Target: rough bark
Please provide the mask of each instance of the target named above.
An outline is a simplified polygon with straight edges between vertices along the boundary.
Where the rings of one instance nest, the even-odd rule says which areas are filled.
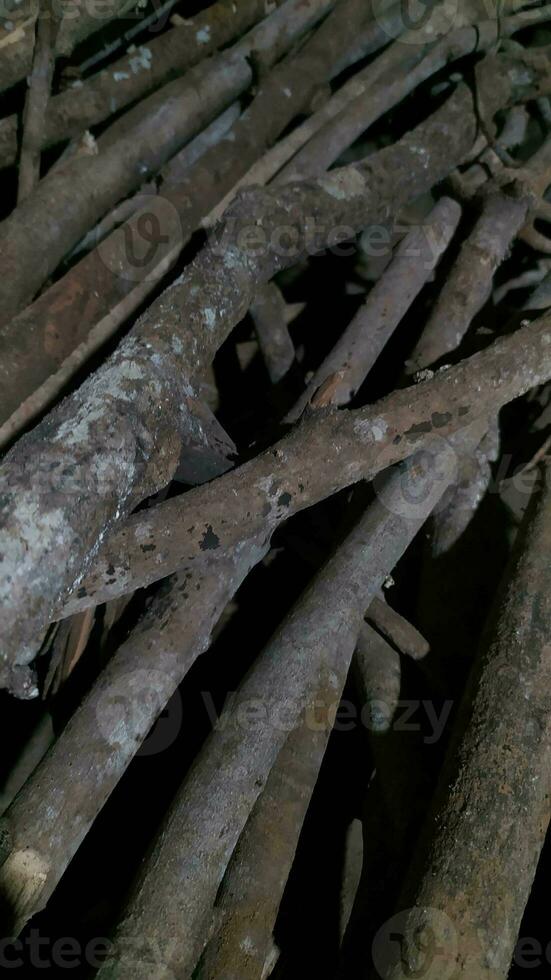
[[[287,185],[278,191],[254,190],[241,194],[221,230],[175,283],[151,306],[105,365],[8,454],[1,469],[3,542],[1,600],[10,635],[2,635],[2,659],[9,673],[12,664],[24,665],[34,654],[34,634],[51,619],[55,604],[66,591],[77,588],[96,549],[117,520],[149,494],[168,483],[174,472],[182,449],[198,425],[193,415],[194,381],[250,305],[258,287],[313,248],[317,250],[333,240],[335,226],[346,225],[348,237],[371,222],[386,221],[393,210],[441,180],[470,150],[477,135],[476,113],[470,88],[461,83],[448,101],[427,122],[372,158],[313,181]],[[496,108],[520,93],[513,62],[508,57],[481,63],[491,70],[491,97]],[[512,397],[544,373],[546,360],[543,356],[531,374],[514,369],[499,391]],[[524,68],[519,78],[522,95],[541,89],[539,72]],[[443,399],[443,412],[453,418],[453,399]],[[543,343],[536,328],[530,337],[537,353]],[[292,247],[281,249],[281,232],[291,235]],[[51,564],[53,555],[64,555],[63,563]],[[525,362],[532,366],[531,351]]]
[[[353,27],[358,21],[355,4],[348,0],[321,28],[299,54],[280,65],[262,83],[256,97],[226,139],[203,157],[177,186],[166,189],[100,245],[34,303],[0,330],[0,376],[3,394],[1,419],[5,420],[19,405],[23,395],[29,395],[51,374],[87,335],[93,326],[123,308],[141,303],[174,261],[201,220],[298,113],[306,110],[318,84],[331,74],[332,66],[355,41]],[[299,4],[303,19],[294,18],[295,33],[283,32],[288,44],[312,17],[312,8],[320,12],[319,0]],[[263,46],[264,63],[275,58],[280,45],[280,32],[275,32],[274,46]]]
[[[56,614],[64,616],[152,582],[182,566],[191,567],[196,560],[215,561],[244,536],[277,524],[360,479],[367,479],[415,451],[480,416],[494,416],[503,405],[551,377],[551,316],[547,315],[448,370],[438,372],[434,378],[396,392],[373,405],[356,411],[320,410],[260,456],[212,484],[163,503],[146,514],[134,514],[105,544],[93,567],[69,599],[58,604]]]
[[[2,44],[2,56],[0,62],[0,92],[19,82],[31,71],[32,63],[34,34],[36,15],[36,4],[30,2],[28,11],[22,5],[18,9],[18,17],[12,30],[8,30],[3,26],[0,30],[0,44]],[[109,0],[109,4],[103,5],[98,17],[98,9],[96,5],[69,5],[67,17],[62,18],[56,44],[56,55],[68,56],[78,43],[98,31],[111,20],[129,15],[135,5],[133,0]]]
[[[204,12],[159,36],[152,38],[92,77],[72,84],[71,88],[51,98],[43,123],[43,133],[37,148],[47,147],[59,142],[80,136],[83,131],[94,126],[172,80],[235,38],[265,16],[268,6],[266,0],[243,0],[238,4],[230,0],[219,0]],[[14,163],[17,155],[18,116],[13,115],[0,120],[0,167]],[[280,6],[284,0],[275,0]]]
[[[411,230],[403,240],[390,264],[370,292],[366,301],[315,373],[304,393],[287,417],[288,421],[296,421],[319,387],[335,375],[332,397],[333,404],[343,405],[349,402],[375,363],[381,352],[418,294],[431,276],[439,259],[447,248],[457,228],[461,214],[461,206],[451,199],[444,196],[429,215],[425,225]]]
[[[389,943],[385,976],[393,980],[417,964],[412,942],[413,932],[434,936],[425,963],[426,978],[469,977],[491,980],[506,978],[550,817],[551,727],[549,633],[551,626],[551,498],[547,477],[538,488],[507,576],[507,585],[495,612],[490,641],[476,666],[463,708],[464,732],[453,741],[421,852],[424,857],[422,879],[408,881],[400,908],[407,909],[401,918],[401,963],[396,963],[396,944]]]
[[[449,457],[434,470],[434,458],[417,458],[405,480],[415,481],[416,491],[423,502],[414,516],[403,514],[404,473],[391,474],[383,499],[377,499],[335,554],[316,577],[270,641],[241,686],[238,695],[226,709],[176,797],[117,932],[113,958],[98,974],[102,978],[149,976],[154,966],[161,978],[172,973],[183,978],[190,976],[206,939],[214,901],[232,853],[289,732],[303,724],[318,697],[328,708],[340,699],[366,607],[435,504],[450,477]],[[258,708],[253,724],[243,724],[243,715],[252,705]],[[284,726],[276,723],[284,711]]]

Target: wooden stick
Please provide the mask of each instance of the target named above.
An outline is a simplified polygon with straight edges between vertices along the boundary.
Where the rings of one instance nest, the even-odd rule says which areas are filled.
[[[111,21],[129,15],[134,5],[133,0],[109,0],[108,4],[104,5],[99,16],[97,6],[84,4],[68,9],[68,15],[62,18],[56,42],[56,56],[69,56],[78,43],[98,31]],[[35,7],[30,17],[15,25],[15,30],[9,30],[3,25],[0,29],[0,47],[2,51],[0,62],[0,93],[23,79],[31,71],[34,46],[34,28],[37,12]]]
[[[346,405],[358,389],[415,298],[432,275],[438,261],[447,248],[457,228],[461,215],[461,207],[452,199],[445,197],[432,210],[424,225],[413,229],[405,236],[390,264],[370,292],[366,301],[315,373],[301,397],[287,416],[287,421],[294,421],[300,416],[318,388],[332,376],[339,375],[332,394],[332,404]]]
[[[148,584],[180,567],[192,568],[196,561],[214,562],[243,537],[270,526],[274,528],[293,514],[362,479],[367,479],[441,436],[445,436],[472,419],[495,414],[501,406],[551,377],[550,314],[429,380],[394,393],[371,406],[353,411],[319,410],[269,450],[206,487],[190,491],[184,497],[170,499],[144,515],[134,514],[105,544],[95,564],[71,598],[58,606],[57,615],[66,615]]]
[[[263,85],[226,140],[205,153],[181,182],[164,190],[88,255],[27,309],[0,328],[0,378],[1,384],[0,421],[6,420],[21,403],[23,395],[29,395],[55,371],[98,322],[118,316],[117,306],[131,313],[158,284],[161,277],[170,268],[204,216],[237,179],[293,119],[296,114],[306,110],[316,88],[332,72],[332,66],[355,42],[353,27],[358,22],[354,4],[346,0],[355,19],[342,17],[338,7],[332,19],[321,27],[296,57],[287,59],[265,78]],[[280,19],[285,7],[276,12],[280,17],[267,34],[267,22],[262,25],[264,42],[261,48],[264,66],[275,60],[283,45],[289,46],[310,22],[316,10],[319,17],[328,0],[301,1],[289,25]],[[240,50],[226,56],[233,67],[235,58],[251,80],[251,68]],[[144,111],[140,105],[133,117]],[[361,17],[366,15],[362,4]],[[229,63],[223,59],[218,66]]]
[[[550,817],[551,726],[549,635],[551,627],[551,498],[548,472],[537,490],[507,574],[505,588],[493,616],[490,643],[482,652],[463,703],[462,734],[453,740],[419,853],[419,862],[424,859],[424,872],[418,877],[419,863],[415,861],[398,909],[407,909],[400,918],[401,961],[397,964],[396,945],[390,942],[380,951],[388,980],[395,980],[413,965],[412,935],[424,931],[435,939],[428,954],[426,977],[476,977],[482,980],[506,980],[518,933]]]
[[[44,115],[38,150],[80,136],[82,132],[93,127],[177,77],[233,40],[264,17],[266,10],[266,0],[242,0],[238,5],[231,0],[218,1],[176,29],[146,39],[143,44],[127,53],[95,75],[72,83],[67,90],[56,95],[51,99]],[[13,115],[0,119],[0,168],[16,162],[18,118]],[[273,0],[280,6],[284,0]]]
[[[39,11],[35,26],[36,34],[33,56],[32,70],[28,79],[28,86],[23,114],[23,127],[19,165],[19,173],[17,203],[21,202],[30,194],[40,178],[40,165],[45,117],[47,111],[55,66],[55,48],[60,22],[55,12],[55,5],[47,0],[39,5]]]
[[[347,225],[349,236],[372,221],[386,220],[391,210],[427,189],[449,172],[469,151],[476,137],[477,121],[471,91],[463,83],[442,108],[401,141],[363,162],[313,181],[287,185],[276,192],[257,190],[245,193],[230,210],[221,232],[164,295],[150,307],[110,359],[28,437],[11,449],[0,471],[6,490],[3,498],[5,539],[0,566],[0,580],[13,576],[7,595],[0,590],[5,622],[10,622],[10,636],[2,637],[3,664],[24,666],[34,654],[35,634],[49,620],[63,590],[78,587],[93,552],[118,519],[143,498],[166,484],[175,472],[182,448],[197,428],[197,418],[190,413],[196,396],[193,382],[249,306],[259,286],[312,247],[310,215],[314,215],[320,233],[314,249],[332,241],[336,225]],[[493,60],[491,95],[497,106],[510,100],[514,76],[508,55],[504,61]],[[293,245],[281,254],[280,229],[292,228]],[[523,92],[528,91],[540,75],[527,69],[521,75]],[[57,473],[60,451],[72,474],[70,484]],[[512,371],[511,377],[524,390],[534,376]],[[52,567],[51,548],[64,553],[63,567]],[[33,489],[29,489],[25,472],[32,459]],[[515,385],[504,383],[502,394],[509,390],[515,397]],[[545,356],[535,368],[537,377],[545,367]],[[259,229],[264,243],[259,252],[257,244]],[[537,329],[531,336],[538,348]]]
[[[423,503],[414,515],[403,513],[404,473],[391,475],[385,502],[378,498],[311,584],[277,631],[242,684],[236,699],[226,709],[175,799],[150,858],[144,865],[142,874],[116,936],[113,960],[100,970],[99,976],[118,979],[134,976],[136,958],[148,969],[171,970],[184,978],[191,974],[208,934],[214,900],[233,851],[289,732],[303,724],[317,697],[318,707],[328,709],[340,699],[366,606],[426,518],[452,474],[448,462],[439,466],[435,485],[434,459],[417,459],[405,479],[414,481]],[[246,723],[252,705],[255,722]]]
[[[288,330],[285,315],[285,303],[281,293],[274,283],[269,283],[258,292],[251,306],[249,311],[253,321],[259,345],[271,382],[275,385],[287,374],[295,360],[295,352],[293,343]]]
[[[459,346],[476,315],[490,296],[494,274],[509,252],[512,243],[526,220],[530,204],[530,198],[520,184],[511,194],[490,191],[484,198],[482,213],[474,229],[462,246],[460,255],[445,283],[441,293],[432,310],[430,318],[408,361],[409,373],[432,366]]]
[[[399,651],[415,660],[421,660],[429,653],[430,647],[427,641],[416,629],[387,603],[384,598],[375,597],[366,614],[366,620],[377,628]]]
[[[137,627],[113,657],[50,750],[6,812],[2,826],[12,843],[12,856],[3,874],[0,869],[0,893],[3,898],[3,919],[17,934],[31,916],[44,907],[84,838],[154,722],[196,659],[210,646],[211,633],[225,607],[251,568],[261,560],[268,547],[263,541],[252,541],[214,570],[171,576],[152,602]]]

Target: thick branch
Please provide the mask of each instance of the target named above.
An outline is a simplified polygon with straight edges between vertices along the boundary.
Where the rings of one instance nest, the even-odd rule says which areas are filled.
[[[450,369],[437,373],[432,379],[394,393],[371,406],[353,411],[317,411],[271,449],[210,485],[164,503],[144,515],[134,514],[105,544],[96,564],[71,598],[57,612],[66,615],[150,583],[182,566],[191,568],[195,560],[215,561],[243,537],[279,524],[293,514],[362,479],[367,479],[437,438],[446,435],[479,416],[493,416],[506,403],[551,378],[551,315],[546,316]]]
[[[2,655],[5,664],[29,660],[36,630],[49,621],[62,593],[77,586],[95,550],[112,525],[141,499],[170,481],[184,445],[197,425],[189,410],[196,396],[192,383],[248,308],[259,286],[311,248],[319,249],[332,240],[335,226],[347,225],[347,237],[374,221],[386,220],[393,209],[432,186],[467,154],[476,138],[477,122],[471,91],[461,84],[448,102],[416,130],[370,159],[314,181],[285,186],[280,191],[254,190],[241,195],[217,237],[162,297],[154,303],[103,367],[6,456],[0,477],[4,488],[2,515],[5,545],[2,550],[1,577],[10,586],[0,589],[5,621],[10,623],[10,637],[3,636]],[[492,96],[498,106],[511,99],[512,71],[508,58],[492,76]],[[536,77],[525,69],[521,84],[531,90]],[[291,237],[292,248],[281,249],[282,230]],[[52,555],[64,555],[63,565],[52,563]],[[517,369],[512,375],[518,386],[520,378]],[[539,377],[545,358],[535,368]],[[315,244],[311,239],[313,226],[317,231]],[[27,481],[32,468],[32,489]],[[523,384],[536,383],[523,376]]]

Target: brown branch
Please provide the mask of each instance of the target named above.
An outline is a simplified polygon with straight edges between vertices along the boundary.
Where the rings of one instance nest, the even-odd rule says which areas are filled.
[[[39,11],[35,25],[36,35],[34,47],[32,68],[28,81],[28,86],[23,113],[21,149],[20,154],[17,200],[18,204],[29,195],[40,179],[40,166],[45,116],[47,111],[55,66],[55,48],[60,22],[55,12],[54,4],[46,0],[39,5]]]
[[[366,606],[413,537],[445,488],[452,470],[444,464],[435,476],[433,458],[418,459],[406,478],[415,481],[417,498],[422,501],[414,516],[403,513],[404,489],[402,472],[390,476],[383,500],[377,499],[324,568],[318,574],[273,637],[242,684],[236,699],[228,706],[175,799],[116,935],[113,958],[98,975],[121,978],[134,976],[136,956],[150,968],[153,949],[157,968],[171,969],[179,976],[190,975],[208,935],[213,903],[229,861],[250,814],[290,732],[308,721],[315,702],[324,713],[340,699]],[[253,724],[242,724],[250,705],[258,707]],[[130,938],[134,965],[127,959]],[[277,724],[284,711],[285,726]]]
[[[263,186],[271,182],[291,159],[326,122],[334,118],[355,98],[365,91],[370,78],[370,67],[358,72],[338,89],[325,104],[263,154],[236,183],[202,222],[203,227],[210,229],[215,226],[242,188],[259,185]],[[316,166],[308,178],[324,171]]]
[[[461,214],[460,206],[449,198],[443,198],[427,217],[426,224],[409,232],[403,240],[390,264],[368,295],[367,299],[339,340],[314,374],[305,391],[286,418],[291,422],[298,418],[319,387],[332,375],[338,372],[339,376],[332,398],[332,403],[338,405],[347,404],[375,363],[381,352],[416,297],[433,273],[438,261],[448,246],[457,228]]]
[[[300,726],[289,735],[268,776],[266,784],[254,806],[228,866],[214,909],[216,927],[214,935],[204,952],[199,973],[206,980],[218,980],[222,977],[237,977],[241,980],[260,980],[271,961],[274,947],[272,935],[276,917],[293,861],[300,833],[317,779],[331,728],[325,719],[314,727]]]
[[[266,0],[242,0],[238,5],[231,0],[219,0],[205,11],[175,29],[155,36],[90,78],[72,83],[69,89],[53,97],[50,101],[44,119],[37,150],[79,136],[85,130],[98,124],[182,74],[203,59],[230,42],[262,18],[266,11]],[[0,167],[7,166],[15,161],[17,149],[17,116],[8,116],[0,121]],[[284,0],[275,0],[280,6]]]
[[[280,291],[274,283],[269,283],[258,292],[250,308],[250,314],[253,320],[255,331],[259,345],[271,382],[276,385],[291,368],[295,359],[295,353],[294,346],[287,327],[285,302]]]
[[[145,299],[152,283],[147,282],[144,288],[136,288],[125,297],[120,297],[115,307],[88,332],[84,332],[84,339],[61,360],[60,366],[23,400],[0,427],[0,450],[7,448],[29,425],[55,404],[70,381],[77,373],[117,332],[125,321],[135,312],[136,306]],[[3,409],[9,413],[19,382],[26,382],[30,388],[38,377],[35,368],[41,363],[40,374],[46,374],[54,362],[62,357],[66,346],[75,342],[75,336],[57,335],[55,344],[50,331],[53,326],[50,317],[56,313],[56,299],[63,302],[65,291],[70,285],[71,272],[68,277],[62,279],[12,323],[24,330],[28,327],[27,335],[19,338],[19,362],[22,372],[10,387],[10,392],[4,391]],[[191,159],[191,167],[206,149],[217,142],[219,132],[225,136],[226,119],[234,121],[235,104],[168,162],[166,177],[167,182],[177,168],[184,170],[186,161]],[[49,312],[44,325],[50,338],[48,356],[37,357],[40,348],[33,347],[33,341],[39,344],[34,328],[37,311],[45,309]],[[169,254],[156,270],[159,278],[170,269],[173,257]],[[34,350],[35,363],[28,364],[24,354]],[[57,329],[63,330],[63,317],[56,318]],[[107,217],[116,222],[118,208]],[[134,201],[133,214],[138,210],[139,204]],[[68,299],[69,307],[75,299],[74,295]],[[151,185],[151,194],[156,193],[155,185]],[[76,329],[83,327],[82,319]],[[21,387],[16,398],[21,397]],[[95,231],[101,236],[101,228]],[[20,349],[24,344],[25,352]]]
[[[445,37],[438,39],[438,25],[431,18],[415,35],[415,43],[408,43],[407,38],[400,38],[365,70],[365,89],[334,118],[329,120],[292,159],[280,173],[280,180],[286,181],[327,169],[337,160],[341,153],[387,112],[402,101],[420,85],[451,62],[478,51],[489,50],[496,41],[498,29],[496,20],[480,19],[481,9],[475,24],[471,27],[474,11],[467,6],[464,10],[458,10],[453,31],[449,31],[449,19],[444,11],[440,32],[446,31]],[[501,29],[504,36],[510,36],[523,27],[540,19],[541,11],[527,11],[502,20]]]
[[[62,18],[56,42],[56,56],[68,56],[79,42],[99,31],[110,21],[121,18],[134,7],[134,0],[109,0],[109,3],[103,6],[99,18],[96,6],[82,4],[68,10],[68,16]],[[0,28],[0,44],[2,51],[0,62],[0,92],[14,85],[31,72],[34,44],[34,27],[36,14],[20,24],[15,23],[15,30],[11,31],[4,27]]]
[[[392,209],[430,188],[464,158],[475,140],[477,121],[471,91],[461,84],[445,105],[414,131],[368,160],[314,181],[288,185],[276,192],[260,190],[245,192],[231,209],[221,233],[139,321],[106,364],[7,455],[2,467],[4,540],[0,576],[11,576],[10,588],[1,594],[6,622],[10,622],[10,636],[3,639],[2,656],[6,665],[23,664],[34,655],[34,637],[40,625],[49,621],[62,593],[77,586],[95,549],[114,524],[139,501],[171,480],[182,449],[198,426],[191,412],[195,396],[193,383],[250,304],[259,286],[311,248],[312,219],[318,228],[316,250],[329,243],[336,225],[348,225],[349,235],[373,221],[386,220]],[[491,93],[497,108],[512,97],[511,61],[493,61]],[[513,384],[503,383],[502,394],[515,392],[515,384],[534,384],[546,363],[543,356],[530,377],[512,371]],[[521,74],[523,93],[542,86],[528,68]],[[279,245],[282,228],[290,231],[294,246],[283,255]],[[52,551],[65,555],[63,566],[51,564]],[[34,488],[28,489],[27,466],[32,466]],[[70,482],[60,473],[71,467]],[[443,408],[447,418],[449,398]]]
[[[473,231],[462,246],[460,254],[432,310],[430,318],[408,362],[408,371],[413,372],[432,365],[459,346],[476,315],[491,295],[493,278],[496,270],[506,257],[515,238],[525,222],[530,205],[530,197],[523,193],[522,186],[511,194],[496,192],[485,195],[482,214]]]
[[[119,315],[118,306],[131,313],[157,285],[161,276],[175,261],[189,237],[220,198],[277,137],[299,112],[306,111],[318,83],[332,73],[332,65],[356,42],[353,27],[366,12],[363,3],[359,12],[350,0],[341,9],[355,18],[342,16],[340,7],[295,57],[286,60],[264,79],[257,96],[224,142],[205,154],[177,186],[168,188],[105,241],[25,311],[0,329],[0,375],[2,396],[0,420],[5,421],[20,404],[23,395],[29,395],[54,372],[74,349],[101,320]],[[285,30],[285,21],[274,34],[272,47],[263,47],[264,63],[276,57],[284,37],[289,43],[312,17],[310,0],[308,5],[299,4],[303,19],[294,18],[295,33]],[[276,12],[281,17],[286,7]]]
[[[252,71],[246,60],[231,53],[220,55],[193,69],[185,76],[172,82],[127,113],[99,138],[97,155],[76,156],[44,177],[31,196],[22,201],[0,226],[0,243],[5,260],[6,277],[0,284],[3,323],[31,300],[62,259],[107,210],[159,169],[186,142],[240,95],[251,83]]]
[[[18,933],[31,916],[44,907],[72,858],[154,722],[196,659],[209,647],[212,631],[224,608],[252,567],[262,559],[268,547],[263,541],[252,541],[215,568],[170,577],[159,592],[127,641],[117,651],[48,753],[5,814],[2,828],[12,841],[12,858],[0,880],[3,921]],[[32,853],[35,860],[20,866],[22,853]]]
[[[366,620],[377,628],[399,651],[415,660],[423,659],[429,653],[430,647],[427,641],[413,626],[391,607],[383,598],[375,597],[366,614]]]
[[[73,595],[57,606],[57,615],[65,615],[146,585],[179,568],[192,568],[195,561],[215,561],[244,537],[277,526],[293,514],[362,479],[369,479],[386,467],[405,458],[417,449],[481,416],[494,416],[504,404],[551,378],[550,314],[447,370],[438,372],[432,379],[394,393],[371,406],[353,411],[319,410],[266,452],[206,487],[188,492],[184,497],[170,499],[147,513],[132,516],[106,542],[95,564]]]
[[[362,718],[370,731],[381,734],[389,730],[400,698],[401,682],[401,673],[400,656],[387,641],[384,637],[371,627],[364,623],[360,631],[353,661],[354,674],[361,699],[363,713]]]
[[[313,724],[302,724],[291,733],[272,768],[265,787],[255,805],[230,861],[214,908],[215,932],[204,953],[201,963],[201,975],[210,980],[225,976],[238,977],[242,980],[260,980],[273,949],[273,930],[279,906],[291,867],[300,832],[319,772],[328,736],[327,720],[323,716]],[[372,706],[371,719],[374,729],[379,719],[390,722],[400,690],[399,656],[368,625],[362,624],[353,662],[363,681],[362,693],[366,702]],[[371,643],[380,650],[385,688],[378,685],[377,666],[371,654]],[[389,662],[395,666],[392,691],[386,686]],[[380,602],[375,596],[370,606],[370,610]]]
[[[551,498],[548,486],[538,488],[508,572],[506,588],[495,611],[489,645],[481,655],[463,704],[462,733],[453,741],[419,854],[425,865],[420,880],[416,861],[399,906],[406,909],[400,929],[404,934],[401,963],[394,962],[394,945],[389,943],[388,980],[403,976],[412,963],[409,939],[420,930],[430,930],[438,947],[439,968],[443,973],[452,968],[455,976],[497,980],[507,975],[549,820],[551,715],[548,644],[551,625],[551,580],[549,554],[551,543]]]

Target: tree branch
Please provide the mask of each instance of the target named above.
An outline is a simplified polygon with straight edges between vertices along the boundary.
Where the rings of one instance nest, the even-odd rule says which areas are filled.
[[[245,536],[273,528],[297,512],[362,479],[368,479],[441,436],[445,436],[478,417],[495,415],[503,405],[551,378],[551,315],[547,315],[455,366],[437,373],[432,379],[394,393],[371,406],[352,411],[319,410],[263,454],[207,486],[165,502],[147,513],[134,515],[106,541],[96,563],[69,599],[57,605],[57,615],[66,615],[146,585],[183,566],[190,570],[197,561],[215,562]]]

